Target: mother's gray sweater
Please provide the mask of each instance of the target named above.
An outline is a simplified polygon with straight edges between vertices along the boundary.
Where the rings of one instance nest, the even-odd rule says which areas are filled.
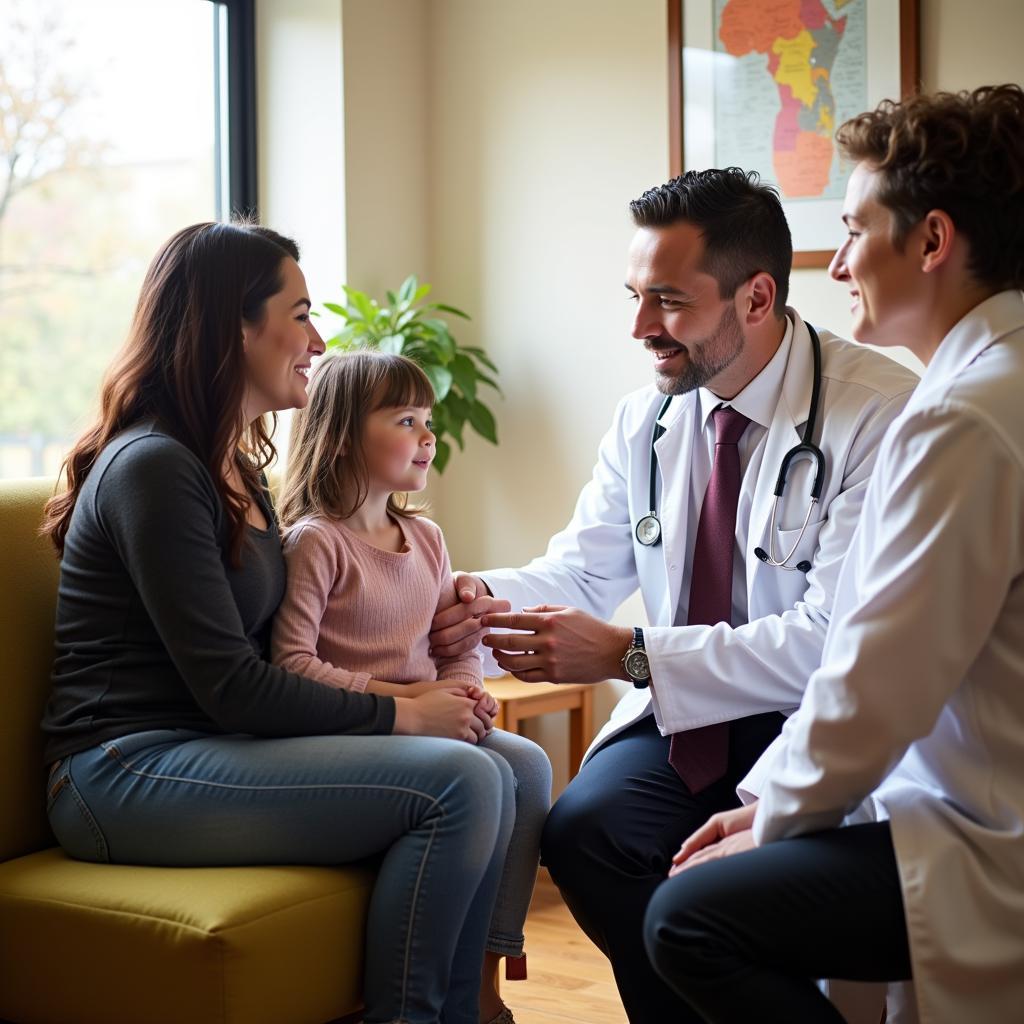
[[[210,474],[190,450],[149,421],[126,431],[105,446],[80,491],[66,539],[58,592],[53,689],[41,724],[47,737],[45,756],[48,762],[132,732],[169,728],[272,736],[391,733],[395,714],[394,699],[333,689],[267,662],[270,622],[285,591],[285,568],[279,535],[269,503],[263,505],[270,529],[249,528],[240,568],[232,568],[228,556],[228,520]]]

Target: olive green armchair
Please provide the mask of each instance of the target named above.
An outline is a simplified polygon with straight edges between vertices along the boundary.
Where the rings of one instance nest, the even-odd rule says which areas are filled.
[[[39,723],[48,692],[58,565],[48,541],[37,536],[43,505],[52,490],[52,480],[0,481],[0,647],[8,664],[0,683],[4,709],[0,719],[0,1020],[21,1024],[308,1024],[357,1019],[360,1005],[365,919],[374,876],[371,866],[311,867],[166,868],[93,864],[72,860],[56,845],[45,818],[45,779]]]

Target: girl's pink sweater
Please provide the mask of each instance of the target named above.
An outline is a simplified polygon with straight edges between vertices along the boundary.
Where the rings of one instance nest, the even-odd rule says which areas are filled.
[[[425,518],[398,519],[405,540],[400,552],[383,551],[360,538],[341,522],[320,517],[301,519],[287,534],[284,545],[287,568],[287,590],[274,622],[272,638],[272,661],[305,676],[339,688],[363,692],[370,678],[397,683],[443,678],[480,686],[482,678],[481,659],[476,652],[454,659],[432,659],[428,652],[428,634],[434,613],[457,602],[449,560],[440,528]]]

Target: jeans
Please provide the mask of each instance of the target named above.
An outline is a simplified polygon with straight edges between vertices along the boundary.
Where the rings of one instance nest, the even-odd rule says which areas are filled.
[[[364,987],[366,1024],[477,1024],[479,987],[486,939],[515,816],[514,775],[503,758],[483,748],[455,740],[399,736],[322,736],[266,739],[243,735],[212,735],[182,730],[154,730],[126,736],[65,758],[50,779],[49,821],[59,842],[71,856],[90,861],[174,866],[284,864],[338,865],[380,854],[380,868],[369,909]]]
[[[652,968],[643,945],[644,914],[651,896],[666,877],[671,860],[682,842],[714,813],[738,805],[734,787],[780,730],[784,716],[773,712],[731,722],[727,776],[693,796],[667,760],[671,739],[660,735],[653,716],[645,717],[612,738],[589,759],[553,806],[542,837],[542,857],[572,914],[586,934],[610,959],[617,984],[630,1024],[696,1024],[700,1019]]]
[[[645,944],[656,971],[709,1024],[754,1020],[768,1024],[843,1024],[843,1016],[818,989],[814,978],[836,978],[863,981],[909,980],[912,972],[899,875],[888,821],[829,830],[777,842],[695,867],[663,882],[648,905],[645,926]]]
[[[545,751],[529,739],[501,730],[494,730],[480,745],[482,749],[500,756],[512,769],[515,786],[515,821],[486,943],[486,950],[502,955],[517,957],[522,955],[524,940],[523,930],[537,875],[541,834],[549,810],[552,779],[551,764]]]

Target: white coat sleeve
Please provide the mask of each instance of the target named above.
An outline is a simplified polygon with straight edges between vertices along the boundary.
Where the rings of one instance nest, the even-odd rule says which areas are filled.
[[[1024,494],[1021,470],[996,430],[977,413],[948,401],[902,419],[884,445],[865,506],[864,520],[840,584],[840,597],[819,670],[811,677],[801,710],[791,719],[761,792],[754,828],[756,841],[765,842],[837,825],[880,784],[915,740],[927,736],[992,631],[1013,578],[1021,571]]]
[[[798,707],[811,674],[820,664],[840,571],[859,522],[868,485],[884,433],[904,408],[909,392],[880,402],[859,426],[850,425],[857,434],[847,450],[841,488],[829,504],[819,530],[803,597],[781,613],[760,616],[735,628],[724,622],[714,626],[648,627],[643,631],[651,666],[651,689],[663,735],[747,716]],[[761,568],[761,572],[783,572]]]

